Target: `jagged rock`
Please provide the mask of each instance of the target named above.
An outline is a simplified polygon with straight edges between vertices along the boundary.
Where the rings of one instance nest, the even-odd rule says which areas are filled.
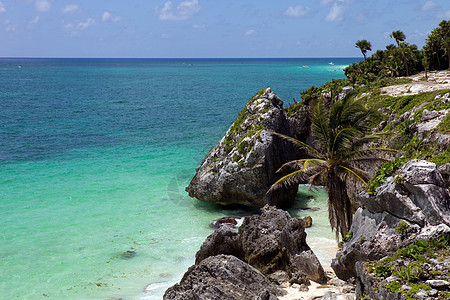
[[[403,299],[400,292],[391,292],[386,289],[386,284],[380,284],[376,278],[373,274],[367,273],[363,262],[357,262],[355,266],[356,274],[358,279],[357,283],[356,292],[356,297],[368,296],[363,299],[369,299],[398,300]]]
[[[301,285],[305,286],[309,286],[311,284],[308,277],[305,273],[299,271],[292,275],[288,283]]]
[[[229,300],[252,299],[259,299],[263,300],[272,299],[276,299],[275,295],[282,295],[286,293],[281,290],[257,270],[249,265],[233,256],[219,255],[204,259],[201,263],[190,268],[185,274],[179,284],[176,284],[167,290],[164,295],[164,300],[209,299],[214,300],[231,299]]]
[[[286,271],[278,270],[266,276],[271,280],[271,281],[279,285],[290,280],[290,276],[289,275]]]
[[[438,117],[442,115],[441,114],[439,111],[430,111],[426,109],[422,112],[422,119],[423,121],[427,121]]]
[[[445,147],[444,149],[450,145],[450,135],[447,133],[440,133],[435,130],[441,122],[445,119],[446,115],[450,112],[450,108],[445,110],[437,111],[432,111],[424,110],[422,114],[422,120],[411,125],[411,129],[414,134],[417,134],[418,137],[426,143],[429,144],[435,143],[437,140],[440,144],[440,147]]]
[[[300,271],[306,274],[310,279],[321,283],[327,280],[325,273],[320,263],[317,258],[306,243],[306,234],[304,230],[303,222],[299,219],[291,218],[287,212],[266,205],[262,210],[262,215],[256,215],[245,218],[239,230],[245,255],[245,260],[250,264],[265,274],[269,274],[278,270],[282,270],[292,274]]]
[[[343,280],[347,280],[355,276],[355,263],[359,261],[364,261],[380,259],[388,254],[394,253],[397,249],[410,243],[409,240],[404,241],[401,236],[395,230],[403,220],[397,218],[387,212],[373,213],[365,209],[359,208],[354,216],[352,225],[350,229],[354,236],[348,242],[344,243],[343,249],[338,252],[336,259],[332,259],[332,267],[338,277]],[[408,229],[411,234],[418,230],[419,226],[408,223]]]
[[[441,288],[445,288],[450,286],[450,282],[445,280],[428,280],[425,282],[431,286],[431,287],[440,289]]]
[[[360,194],[358,201],[366,208],[373,213],[385,211],[397,217],[419,225],[423,227],[427,224],[436,225],[443,223],[450,225],[450,194],[448,190],[445,186],[444,180],[434,163],[417,160],[411,160],[404,165],[397,173],[397,174],[386,179],[385,183],[380,186],[376,189],[376,197],[370,196],[366,193]]]
[[[297,190],[297,186],[278,190],[269,196],[266,192],[277,178],[275,174],[281,165],[297,157],[297,152],[291,143],[271,133],[272,131],[290,135],[290,127],[282,100],[268,88],[260,91],[252,97],[237,119],[219,143],[207,155],[189,185],[186,189],[190,196],[203,201],[213,202],[224,205],[235,204],[256,208],[262,207],[268,203],[280,207],[289,206],[293,203]]]
[[[351,293],[343,294],[337,294],[331,291],[327,293],[322,297],[318,298],[318,299],[323,300],[354,300],[355,298],[355,294]]]
[[[444,182],[447,188],[450,188],[450,163],[446,163],[446,164],[440,166],[438,169],[442,176],[444,180]]]
[[[259,294],[257,298],[254,299],[256,300],[277,300],[278,298],[272,294],[271,294],[266,290],[265,290]]]
[[[354,88],[350,86],[346,86],[348,87],[344,87],[341,92],[337,95],[335,101],[341,101],[346,96],[350,93],[354,91]]]
[[[303,141],[309,144],[313,142],[312,134],[310,129],[311,125],[311,111],[305,102],[305,105],[299,108],[294,112],[288,115],[288,118],[290,130],[290,136],[291,136],[298,140]]]
[[[387,255],[392,255],[398,249],[406,247],[415,240],[437,238],[450,232],[450,208],[450,192],[445,188],[443,179],[434,164],[425,161],[411,160],[402,167],[395,176],[388,178],[376,191],[376,196],[370,196],[366,193],[360,194],[358,201],[364,205],[365,209],[359,208],[355,214],[350,230],[353,234],[352,238],[343,245],[342,251],[338,252],[337,257],[332,262],[332,267],[339,278],[346,280],[356,275],[355,264],[359,261],[377,260]]]
[[[244,254],[239,234],[236,230],[230,227],[226,226],[222,226],[209,236],[208,236],[195,256],[196,257],[195,264],[198,264],[207,257],[219,255],[219,254],[232,255],[244,261]]]

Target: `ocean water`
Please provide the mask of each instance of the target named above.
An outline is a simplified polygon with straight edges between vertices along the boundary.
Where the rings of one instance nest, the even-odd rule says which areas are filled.
[[[343,67],[358,60],[353,59],[5,59],[0,59],[0,299],[161,299],[166,288],[179,281],[182,275],[194,261],[194,255],[203,241],[213,230],[208,226],[212,220],[229,215],[245,215],[250,212],[228,209],[189,198],[184,190],[207,152],[219,141],[247,102],[260,88],[271,87],[287,104],[300,99],[299,92],[313,85],[319,85],[334,78],[344,78]],[[289,212],[296,216],[312,215],[314,226],[308,230],[308,241],[321,260],[330,260],[335,243],[327,221],[326,194],[322,189],[315,193],[301,186],[296,206]],[[319,211],[306,208],[319,207]],[[314,194],[314,199],[306,196]]]

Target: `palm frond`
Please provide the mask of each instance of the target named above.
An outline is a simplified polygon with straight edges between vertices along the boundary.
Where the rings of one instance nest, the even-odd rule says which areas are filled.
[[[322,165],[326,163],[327,162],[321,159],[310,158],[306,158],[308,159],[302,159],[290,161],[284,164],[278,169],[276,173],[284,173],[291,170],[295,170],[306,169],[310,168],[314,166]]]
[[[366,184],[369,179],[370,179],[370,175],[366,172],[360,169],[356,168],[352,168],[343,164],[338,166],[340,167],[339,168],[344,170],[345,172],[346,173],[351,175],[355,178]]]
[[[288,187],[293,185],[294,184],[298,184],[302,182],[306,182],[309,176],[306,174],[305,169],[301,169],[288,174],[282,177],[273,184],[270,188],[267,193],[270,193],[282,187]]]
[[[330,152],[333,154],[344,152],[344,153],[350,151],[352,146],[352,142],[356,136],[360,135],[362,133],[361,132],[355,129],[350,127],[345,127],[347,128],[340,128],[337,132],[334,137],[333,143]]]
[[[347,153],[343,158],[343,159],[348,160],[352,160],[356,158],[363,157],[363,155],[367,155],[367,153],[380,152],[401,152],[401,151],[389,148],[377,147],[373,147],[375,148],[371,148],[359,149],[359,150]]]
[[[311,130],[314,136],[316,137],[321,148],[330,149],[330,125],[329,110],[325,104],[323,98],[314,105],[313,110],[311,121],[312,122],[311,126]]]
[[[323,185],[326,181],[326,174],[325,170],[321,170],[310,176],[308,180],[308,184],[312,187],[312,186]]]
[[[318,151],[309,145],[296,139],[280,133],[273,131],[267,131],[272,134],[280,137],[284,139],[289,141],[298,147],[306,151],[308,155],[312,156],[316,158],[324,158],[324,156]]]
[[[376,141],[383,137],[387,136],[388,134],[381,132],[377,133],[374,133],[362,136],[355,141],[353,142],[353,146],[356,148],[360,147],[368,143]]]

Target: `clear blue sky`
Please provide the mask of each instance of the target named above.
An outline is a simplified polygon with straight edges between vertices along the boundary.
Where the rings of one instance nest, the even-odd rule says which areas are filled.
[[[421,48],[427,35],[443,19],[450,19],[450,0],[320,0],[314,1],[272,0],[127,0],[0,0],[0,57],[359,57],[361,52],[353,46],[358,39],[367,39],[372,43],[374,51],[394,42],[388,34],[395,30],[401,30],[406,34],[407,42],[416,44]]]

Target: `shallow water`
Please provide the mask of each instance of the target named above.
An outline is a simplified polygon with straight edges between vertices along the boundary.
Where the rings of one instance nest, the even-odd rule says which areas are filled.
[[[114,296],[129,299],[160,299],[166,288],[179,280],[184,272],[194,262],[194,255],[203,241],[213,231],[209,226],[210,221],[229,215],[244,215],[249,213],[239,210],[231,211],[189,198],[184,190],[208,150],[218,142],[251,96],[260,89],[269,86],[287,103],[310,85],[319,85],[331,79],[343,77],[342,67],[355,59],[333,59],[336,65],[328,65],[330,59],[294,60],[174,60],[0,59],[0,228],[0,299],[107,299]],[[312,204],[301,191],[297,206],[290,212],[295,216],[313,215],[313,226],[308,231],[308,241],[321,260],[328,260],[329,251],[322,246],[334,243],[334,235],[327,226],[326,197],[321,191]],[[312,206],[322,207],[317,213],[299,209]],[[132,257],[123,256],[128,250],[133,252]],[[305,64],[312,68],[297,68]]]

